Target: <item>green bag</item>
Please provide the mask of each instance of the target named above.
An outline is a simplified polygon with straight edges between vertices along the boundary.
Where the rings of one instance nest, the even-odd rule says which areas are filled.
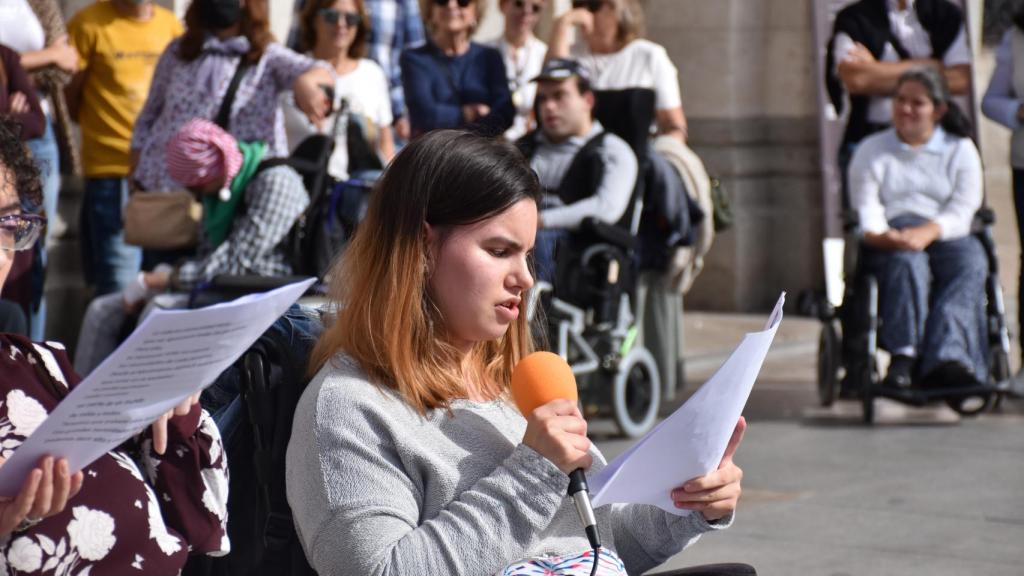
[[[721,181],[716,177],[711,177],[711,199],[713,207],[713,223],[715,232],[721,232],[731,227],[734,222],[734,216],[730,202],[723,188]]]

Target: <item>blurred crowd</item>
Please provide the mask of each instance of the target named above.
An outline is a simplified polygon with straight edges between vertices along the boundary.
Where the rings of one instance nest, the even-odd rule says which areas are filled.
[[[281,245],[305,205],[255,215],[255,183],[274,178],[258,168],[270,159],[287,158],[312,136],[325,136],[334,142],[326,169],[332,181],[372,180],[409,139],[438,128],[462,128],[515,141],[539,130],[538,77],[546,60],[572,60],[572,74],[547,80],[586,79],[577,94],[640,87],[655,91],[652,132],[685,141],[686,129],[676,69],[662,47],[643,38],[644,17],[638,0],[581,0],[554,17],[549,39],[535,36],[542,14],[553,12],[544,0],[501,0],[504,29],[499,37],[478,41],[476,33],[486,5],[482,0],[296,0],[291,34],[284,45],[272,37],[267,0],[194,0],[181,20],[151,1],[105,0],[84,7],[65,24],[56,0],[13,0],[0,7],[1,109],[17,121],[43,176],[44,201],[32,210],[52,218],[56,215],[62,177],[84,177],[84,195],[78,224],[84,275],[94,299],[120,293],[127,312],[135,312],[160,292],[187,290],[222,273],[290,274]],[[3,290],[2,322],[44,340],[46,237],[32,251],[19,252],[11,278]],[[178,241],[139,216],[129,199],[137,192],[185,191],[199,196],[206,211],[199,240]],[[563,112],[564,99],[548,98],[553,131],[546,133],[547,144],[562,146],[562,165],[550,173],[550,187],[556,190],[574,153],[601,128],[581,130],[575,116],[590,110]],[[623,216],[636,179],[627,172],[597,196],[620,198],[609,205],[605,200],[568,219],[551,216],[550,227],[573,229],[588,215],[613,223]],[[193,141],[184,157],[204,156],[207,161],[173,165],[169,157],[176,137],[198,119],[210,122],[202,133],[219,137],[182,136]],[[275,182],[262,184],[286,195],[303,184],[282,166]],[[244,225],[232,225],[247,216],[263,240],[255,250]],[[543,147],[537,162],[548,162],[552,155]]]

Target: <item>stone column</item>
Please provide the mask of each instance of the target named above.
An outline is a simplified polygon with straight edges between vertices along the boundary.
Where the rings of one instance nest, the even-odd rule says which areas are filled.
[[[789,290],[791,303],[802,289],[820,285],[822,222],[815,87],[819,74],[812,67],[811,0],[646,0],[648,38],[664,46],[678,68],[684,109],[689,122],[690,144],[704,160],[710,173],[721,178],[736,215],[734,227],[716,237],[705,270],[687,298],[687,308],[751,311],[769,310],[781,290]]]

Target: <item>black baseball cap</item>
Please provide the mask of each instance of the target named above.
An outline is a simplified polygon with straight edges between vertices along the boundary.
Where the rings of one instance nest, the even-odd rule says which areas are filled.
[[[562,81],[575,76],[585,81],[589,82],[590,76],[587,70],[577,61],[572,59],[556,58],[546,61],[541,71],[531,82],[546,80]]]

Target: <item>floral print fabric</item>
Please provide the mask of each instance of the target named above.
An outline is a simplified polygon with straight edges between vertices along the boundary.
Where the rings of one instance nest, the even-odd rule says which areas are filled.
[[[528,559],[512,564],[494,576],[590,576],[593,566],[594,552],[589,550],[579,554],[559,556],[555,555]],[[627,576],[624,564],[612,549],[600,548],[599,565],[595,576]]]
[[[210,416],[197,406],[187,415],[172,419],[168,425],[168,448],[162,456],[153,452],[148,430],[85,468],[82,488],[62,512],[28,529],[0,539],[0,576],[12,575],[99,576],[128,574],[171,575],[179,573],[190,553],[220,555],[230,551],[226,535],[228,471],[220,436]],[[36,344],[15,335],[0,334],[0,455],[7,457],[33,432],[71,387],[79,382],[61,345]]]

